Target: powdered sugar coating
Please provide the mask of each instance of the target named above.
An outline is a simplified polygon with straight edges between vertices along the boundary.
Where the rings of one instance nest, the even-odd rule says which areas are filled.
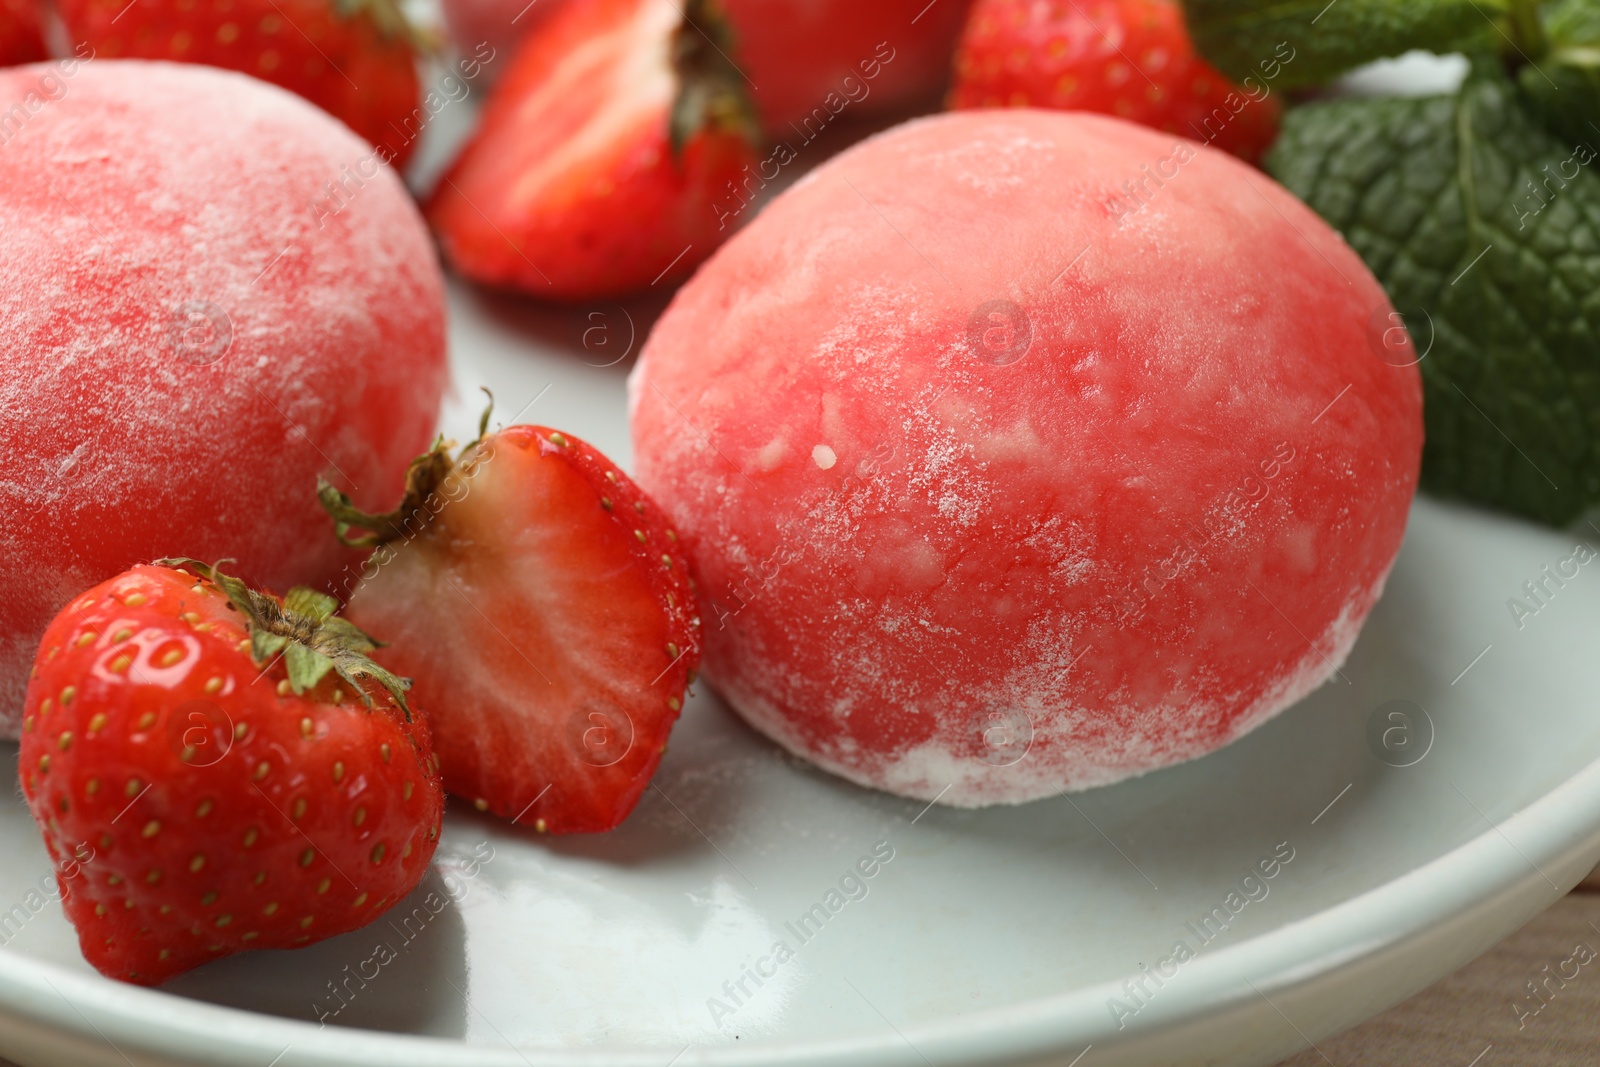
[[[745,717],[787,747],[856,782],[958,805],[1015,802],[1100,785],[1203,754],[1237,738],[1323,682],[1348,653],[1397,553],[1421,455],[1420,382],[1415,367],[1392,367],[1369,347],[1368,324],[1389,306],[1378,284],[1340,237],[1268,178],[1219,153],[1099,116],[1017,110],[944,115],[904,125],[815,170],[723,248],[679,294],[650,338],[630,386],[638,479],[680,526],[700,569],[708,677]],[[1157,168],[1166,175],[1132,210],[1126,188]]]
[[[0,71],[0,112],[16,104],[0,147],[0,397],[10,455],[0,474],[0,732],[14,732],[28,665],[46,622],[72,595],[138,561],[164,555],[234,558],[247,576],[277,588],[331,578],[346,558],[313,496],[319,472],[374,506],[389,505],[407,461],[428,444],[446,379],[442,280],[427,232],[399,180],[345,127],[295,96],[245,76],[197,66],[98,60]],[[329,195],[348,164],[343,193]]]

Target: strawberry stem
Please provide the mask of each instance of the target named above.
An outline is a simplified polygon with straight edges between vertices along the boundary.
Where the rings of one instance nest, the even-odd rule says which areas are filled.
[[[480,419],[478,436],[452,457],[453,443],[440,436],[429,450],[412,461],[407,470],[402,501],[393,511],[379,514],[366,513],[355,507],[349,497],[323,478],[318,479],[318,498],[323,507],[334,520],[338,539],[348,547],[373,548],[398,540],[410,540],[418,535],[443,505],[434,505],[434,498],[452,477],[459,479],[470,472],[469,454],[478,449],[487,435],[494,404],[492,393],[483,387],[488,400]],[[365,530],[364,534],[351,535],[351,530]]]
[[[394,511],[378,514],[366,513],[355,507],[349,497],[320,476],[317,490],[319,501],[336,523],[336,535],[343,544],[357,548],[372,548],[397,540],[409,540],[419,534],[432,515],[427,503],[455,470],[456,462],[450,452],[453,443],[440,437],[430,450],[412,461],[406,472],[404,494],[400,504]],[[353,529],[365,530],[365,534],[351,535]]]
[[[672,64],[680,85],[669,118],[669,139],[674,160],[680,159],[684,147],[698,132],[709,128],[741,135],[754,144],[759,140],[759,127],[751,101],[744,87],[745,77],[729,56],[734,49],[733,34],[726,19],[712,0],[687,0],[682,21],[674,32],[671,44]]]

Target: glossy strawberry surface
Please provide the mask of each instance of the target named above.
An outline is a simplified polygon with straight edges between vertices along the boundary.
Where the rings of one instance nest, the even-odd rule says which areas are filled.
[[[213,959],[246,949],[294,947],[356,929],[378,917],[422,879],[437,842],[444,798],[423,722],[407,722],[379,690],[370,709],[348,685],[331,675],[303,695],[293,692],[282,656],[256,663],[240,613],[211,582],[168,567],[139,566],[76,597],[47,629],[27,695],[20,758],[22,788],[58,871],[63,904],[87,960],[105,975],[149,985]]]

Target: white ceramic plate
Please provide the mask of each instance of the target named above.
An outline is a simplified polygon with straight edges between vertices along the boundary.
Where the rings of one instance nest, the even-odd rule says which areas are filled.
[[[1571,539],[1478,512],[1420,501],[1390,585],[1341,677],[1238,744],[1200,761],[1088,794],[995,811],[937,809],[856,788],[784,756],[704,692],[689,704],[659,776],[626,826],[602,838],[544,839],[455,807],[432,875],[412,898],[375,926],[294,953],[268,952],[221,961],[152,992],[100,979],[81,961],[73,934],[53,904],[30,912],[28,892],[49,880],[49,863],[20,798],[0,808],[0,1053],[25,1064],[452,1067],[711,1064],[861,1065],[1056,1064],[1266,1065],[1390,1005],[1460,966],[1553,901],[1600,858],[1600,655],[1600,562],[1587,566],[1519,627],[1506,602],[1572,550]],[[478,384],[493,386],[503,415],[561,425],[625,461],[624,362],[602,367],[642,338],[661,300],[619,309],[543,310],[458,289],[451,294],[458,393],[446,429],[464,436],[476,420]],[[877,849],[876,874],[829,901],[845,873]],[[1233,898],[1245,875],[1273,853],[1290,858]],[[792,928],[818,904],[828,918],[803,939]],[[795,950],[780,966],[770,952],[778,940]],[[1195,957],[1173,963],[1180,940]]]
[[[20,799],[0,807],[0,911],[23,905],[0,955],[0,1052],[23,1063],[308,1065],[723,1064],[1071,1064],[1268,1064],[1433,982],[1501,938],[1569,888],[1600,856],[1600,717],[1593,714],[1600,673],[1600,561],[1587,566],[1519,629],[1506,601],[1572,550],[1572,540],[1478,512],[1420,501],[1388,590],[1339,679],[1241,742],[1208,758],[1117,786],[1018,808],[959,812],[864,791],[796,762],[753,733],[707,692],[690,702],[654,788],[620,831],[596,838],[544,839],[455,807],[431,879],[386,922],[297,952],[267,952],[221,961],[151,992],[100,979],[80,959],[72,932],[53,904],[32,915],[22,903],[50,866]],[[624,369],[565,341],[585,325],[604,324],[625,342],[626,320],[538,310],[456,289],[452,297],[459,394],[447,421],[459,432],[473,423],[478,383],[492,385],[505,415],[558,424],[625,458]],[[804,944],[791,928],[874,847],[887,861]],[[1170,957],[1180,939],[1197,953],[1136,1001],[1122,986]],[[1274,850],[1293,859],[1247,889],[1258,896],[1228,915],[1228,894]],[[1229,925],[1204,944],[1195,927],[1220,905]],[[780,967],[769,952],[777,940],[796,950]],[[630,307],[642,337],[649,309]]]

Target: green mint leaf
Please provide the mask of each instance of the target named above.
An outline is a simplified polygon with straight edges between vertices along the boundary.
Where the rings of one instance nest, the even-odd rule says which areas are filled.
[[[1542,8],[1543,30],[1553,48],[1582,44],[1594,45],[1600,38],[1600,0],[1552,0]]]
[[[1600,0],[1557,0],[1544,8],[1542,30],[1547,51],[1521,66],[1517,73],[1518,83],[1531,108],[1555,134],[1571,142],[1593,142],[1600,137]]]
[[[1279,89],[1319,86],[1364,63],[1419,48],[1439,53],[1499,50],[1508,44],[1501,24],[1514,0],[1332,0],[1184,0],[1190,31],[1202,55],[1235,81],[1250,88],[1245,79],[1271,77]],[[1283,67],[1278,75],[1268,75],[1274,60]]]
[[[1567,523],[1600,497],[1600,179],[1592,168],[1600,135],[1576,149],[1551,135],[1522,105],[1512,82],[1497,69],[1476,68],[1456,96],[1412,99],[1345,100],[1294,109],[1267,163],[1270,171],[1343,233],[1384,285],[1413,335],[1424,383],[1426,428],[1424,487],[1553,523]]]

